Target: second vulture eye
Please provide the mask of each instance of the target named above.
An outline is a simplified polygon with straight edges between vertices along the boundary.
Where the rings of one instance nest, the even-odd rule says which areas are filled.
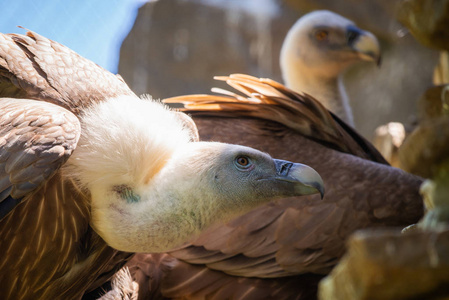
[[[252,165],[252,163],[249,157],[241,155],[237,157],[236,156],[235,162],[236,166],[241,169],[247,169],[251,167]]]
[[[320,41],[327,39],[329,33],[327,32],[329,31],[323,30],[317,30],[315,33],[315,38]]]

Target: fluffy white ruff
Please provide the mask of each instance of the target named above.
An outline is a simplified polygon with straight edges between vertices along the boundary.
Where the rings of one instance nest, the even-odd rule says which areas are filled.
[[[164,165],[176,149],[188,143],[192,138],[191,131],[182,119],[162,104],[145,98],[141,99],[130,96],[123,96],[118,98],[108,100],[98,104],[87,110],[81,118],[82,130],[81,136],[76,149],[67,164],[66,173],[70,176],[75,176],[80,182],[83,187],[104,187],[123,184],[134,186],[148,183],[151,179]]]
[[[158,192],[156,187],[160,184],[160,174],[175,152],[188,148],[193,137],[192,126],[187,120],[158,102],[129,96],[125,96],[108,100],[91,107],[80,117],[81,125],[81,134],[77,147],[66,164],[63,174],[79,182],[80,187],[91,193],[91,227],[111,246],[120,250],[133,252],[164,247],[166,240],[177,240],[173,237],[167,237],[166,231],[174,235],[172,228],[163,228],[156,238],[151,237],[158,227],[152,224],[158,221],[160,211],[171,213],[173,209]],[[170,221],[165,220],[161,223],[170,225]]]

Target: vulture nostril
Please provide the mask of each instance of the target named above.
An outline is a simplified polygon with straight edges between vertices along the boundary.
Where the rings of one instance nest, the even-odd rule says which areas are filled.
[[[293,163],[283,163],[280,168],[279,173],[279,175],[286,176],[293,165]]]
[[[359,34],[357,34],[359,33],[352,30],[348,30],[347,33],[347,40],[349,45],[351,45],[357,38]]]

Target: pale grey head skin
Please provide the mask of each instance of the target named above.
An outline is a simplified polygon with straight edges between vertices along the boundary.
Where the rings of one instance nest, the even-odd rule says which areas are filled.
[[[290,163],[272,159],[269,155],[248,147],[227,144],[198,142],[189,144],[181,153],[175,155],[154,179],[154,187],[149,192],[144,189],[136,190],[142,198],[152,199],[152,203],[146,210],[151,212],[142,216],[140,225],[136,224],[136,232],[127,234],[124,236],[140,236],[141,245],[137,245],[142,252],[149,244],[154,251],[163,251],[177,247],[214,225],[223,223],[247,212],[271,200],[298,195],[304,195],[323,192],[323,183],[318,174],[310,167],[299,164],[292,164],[291,168],[281,167]],[[249,162],[243,166],[238,161]],[[115,218],[122,218],[119,214]]]
[[[350,66],[361,61],[372,61],[380,63],[380,49],[378,41],[372,33],[360,29],[351,21],[330,11],[320,10],[305,15],[296,22],[287,34],[281,50],[280,61],[284,82],[290,88],[296,91],[308,93],[318,99],[325,106],[349,124],[354,126],[352,113],[342,81],[342,72]]]
[[[77,148],[68,161],[64,173],[77,179],[83,189],[88,190],[91,197],[91,226],[109,245],[119,250],[130,252],[161,252],[170,250],[181,245],[211,226],[222,223],[245,213],[266,202],[279,198],[317,193],[323,194],[323,181],[316,171],[307,166],[273,159],[269,155],[248,147],[214,142],[193,142],[191,125],[186,127],[186,121],[157,103],[126,97],[107,101],[94,107],[81,118],[82,132]]]

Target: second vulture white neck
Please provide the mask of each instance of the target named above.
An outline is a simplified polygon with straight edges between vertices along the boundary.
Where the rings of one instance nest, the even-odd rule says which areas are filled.
[[[326,108],[334,113],[347,123],[354,127],[354,121],[351,107],[343,81],[343,75],[331,76],[325,76],[329,74],[320,74],[307,66],[298,63],[294,65],[287,64],[283,68],[283,75],[286,86],[296,91],[309,94],[320,101]]]

